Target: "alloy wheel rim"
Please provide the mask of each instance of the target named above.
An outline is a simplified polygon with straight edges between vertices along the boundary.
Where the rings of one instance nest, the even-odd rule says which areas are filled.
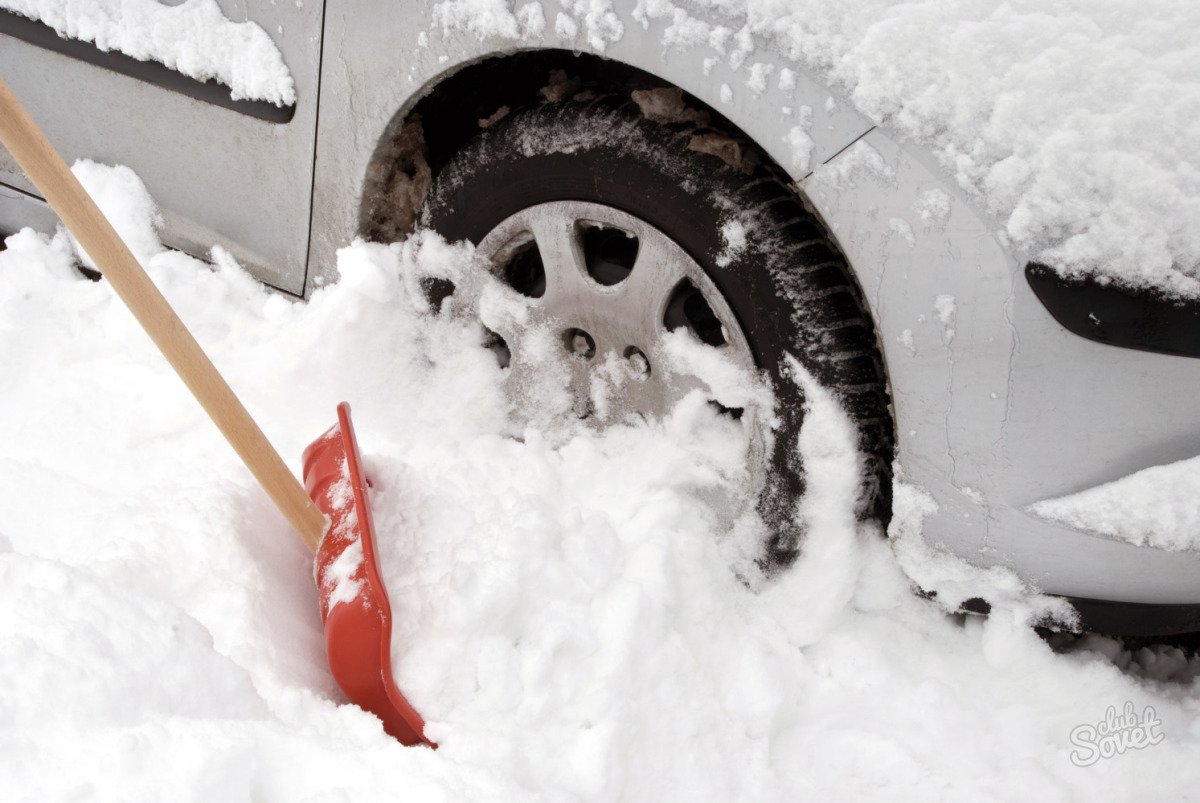
[[[526,372],[544,370],[544,350],[524,348],[527,331],[538,329],[554,333],[561,339],[580,418],[596,418],[599,425],[623,420],[633,413],[650,418],[662,417],[691,390],[706,387],[700,378],[673,370],[664,340],[669,332],[683,328],[747,372],[756,370],[749,343],[731,308],[704,270],[674,241],[651,224],[613,207],[589,202],[555,201],[528,207],[504,219],[481,240],[476,250],[490,261],[494,274],[513,290],[524,308],[519,315],[505,316],[491,327],[508,349],[508,383],[523,384],[530,379]],[[581,403],[594,391],[597,371],[606,371],[620,391],[603,410]],[[529,351],[537,352],[539,360],[525,359]]]

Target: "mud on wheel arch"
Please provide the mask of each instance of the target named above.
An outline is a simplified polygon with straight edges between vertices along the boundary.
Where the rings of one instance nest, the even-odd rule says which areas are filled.
[[[728,349],[743,335],[751,359],[769,378],[778,402],[779,424],[765,453],[766,475],[758,505],[774,534],[765,561],[771,568],[789,564],[803,541],[790,513],[806,484],[795,446],[803,416],[803,396],[788,368],[790,354],[841,402],[853,420],[864,459],[858,515],[888,521],[894,439],[884,363],[866,303],[841,249],[783,170],[719,114],[684,93],[642,74],[627,76],[617,91],[606,60],[579,58],[591,71],[544,70],[534,90],[487,97],[481,89],[457,116],[468,128],[451,137],[436,101],[399,116],[378,148],[364,187],[360,223],[364,236],[381,241],[397,240],[420,222],[452,240],[465,239],[494,248],[489,235],[535,208],[564,210],[566,201],[612,211],[607,226],[621,215],[633,255],[599,257],[587,219],[576,220],[576,244],[596,288],[637,273],[637,248],[649,248],[653,231],[665,235],[692,267],[679,267],[681,281],[662,297],[661,331],[687,327],[704,343]],[[557,269],[542,251],[554,247],[529,234],[538,252],[514,267],[511,247],[497,269],[516,290],[527,295]],[[628,356],[631,349],[651,356],[654,346],[614,341],[632,337],[618,321],[600,334]],[[431,119],[439,119],[436,138],[427,134]],[[601,262],[608,278],[593,272]]]

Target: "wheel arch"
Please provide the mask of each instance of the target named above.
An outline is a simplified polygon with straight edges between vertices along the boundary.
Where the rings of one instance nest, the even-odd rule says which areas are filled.
[[[717,157],[748,176],[763,165],[785,185],[795,200],[814,211],[790,173],[733,121],[702,100],[658,76],[616,60],[558,49],[536,49],[482,58],[443,74],[394,115],[375,147],[364,178],[358,216],[359,236],[382,242],[396,241],[413,229],[432,182],[450,160],[484,130],[515,111],[554,101],[611,98],[632,102],[647,120],[666,125],[699,126],[700,136],[693,135],[693,148]],[[877,487],[872,495],[877,500],[866,508],[884,520],[890,512],[890,488]],[[866,319],[872,315],[860,286],[856,294]],[[889,420],[884,440],[894,444],[894,427]],[[847,279],[857,287],[852,267],[846,264]],[[829,240],[837,242],[830,227],[824,226]],[[882,393],[888,392],[885,372]]]
[[[700,112],[709,118],[708,127],[728,139],[733,159],[739,150],[774,165],[782,174],[791,175],[751,136],[722,113],[688,91],[655,74],[616,59],[559,48],[534,48],[488,54],[458,64],[429,80],[421,90],[409,96],[392,117],[375,144],[363,178],[357,216],[358,235],[385,242],[405,235],[411,228],[429,182],[460,149],[486,127],[510,111],[581,93],[633,97],[635,93],[677,93],[687,112]],[[658,110],[666,122],[669,111]]]

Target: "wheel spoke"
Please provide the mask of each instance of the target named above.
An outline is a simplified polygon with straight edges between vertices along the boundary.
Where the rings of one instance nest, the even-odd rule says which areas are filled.
[[[657,339],[663,333],[663,313],[670,294],[676,285],[688,275],[685,265],[686,256],[679,247],[659,236],[641,237],[638,255],[630,275],[616,287],[617,293],[616,303],[627,320],[634,322],[647,338]]]
[[[551,311],[569,304],[577,303],[589,293],[591,281],[586,274],[586,267],[577,232],[576,221],[570,216],[551,214],[532,214],[528,222],[541,255],[546,277],[546,290],[541,303]]]

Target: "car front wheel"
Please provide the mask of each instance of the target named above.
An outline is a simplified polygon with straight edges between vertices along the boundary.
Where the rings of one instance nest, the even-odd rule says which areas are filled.
[[[544,364],[526,357],[529,332],[549,332],[559,340],[575,393],[571,413],[604,422],[664,414],[684,395],[705,385],[702,377],[669,369],[668,336],[681,330],[741,368],[761,373],[776,398],[774,412],[716,406],[746,427],[758,508],[772,534],[763,559],[770,567],[785,564],[795,556],[803,538],[794,513],[806,482],[796,443],[804,415],[804,396],[789,367],[789,354],[839,399],[857,425],[864,462],[860,514],[887,517],[892,439],[884,371],[871,320],[844,257],[817,217],[803,205],[786,176],[762,160],[753,148],[700,122],[665,122],[649,119],[638,105],[612,96],[547,104],[510,112],[463,147],[433,179],[421,220],[450,240],[469,239],[491,264],[493,274],[521,296],[528,311],[493,332],[512,396],[530,383],[521,374]],[[614,364],[627,374],[598,410],[594,373],[613,372]]]

